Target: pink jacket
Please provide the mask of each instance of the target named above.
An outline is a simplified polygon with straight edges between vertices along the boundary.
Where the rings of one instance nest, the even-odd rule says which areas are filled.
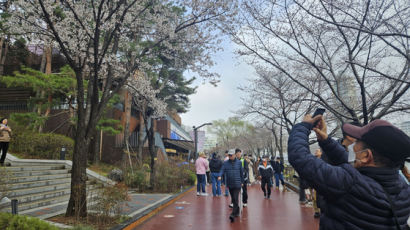
[[[196,170],[196,174],[206,174],[206,172],[208,168],[209,164],[208,160],[204,159],[206,158],[200,157],[196,160],[195,164]]]

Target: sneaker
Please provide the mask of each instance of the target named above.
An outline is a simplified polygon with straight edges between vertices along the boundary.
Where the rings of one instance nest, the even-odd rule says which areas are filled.
[[[265,195],[264,194],[264,198],[267,199],[267,196]]]
[[[201,193],[197,192],[197,196],[200,196],[200,194]]]
[[[247,203],[243,203],[243,207],[247,207]]]
[[[229,207],[232,208],[233,208],[233,203],[229,204]]]
[[[232,215],[230,215],[229,218],[232,224],[234,221],[234,216]]]
[[[306,200],[302,200],[304,201],[299,201],[299,204],[307,204],[309,202]]]
[[[206,193],[202,193],[199,195],[204,196],[208,196],[208,194]]]

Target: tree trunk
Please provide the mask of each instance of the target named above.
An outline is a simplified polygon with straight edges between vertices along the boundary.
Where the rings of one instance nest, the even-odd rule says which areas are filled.
[[[0,75],[1,77],[4,73],[4,66],[8,51],[8,43],[6,39],[7,38],[2,37],[1,39],[0,37]]]
[[[51,74],[52,72],[51,65],[52,67],[52,54],[51,50],[52,50],[51,44],[46,47],[45,47],[44,51],[46,60],[45,67],[45,74]],[[47,118],[51,111],[52,96],[51,92],[48,92],[47,102],[48,100],[48,102],[46,110],[43,116]],[[39,128],[39,132],[40,134],[43,130],[43,125],[40,125]],[[42,98],[46,95],[46,94],[45,90],[44,92],[43,90],[41,94]],[[38,109],[38,113],[41,117],[42,110],[41,112],[41,108]],[[41,107],[42,104],[41,103],[39,107]]]
[[[78,123],[75,139],[75,143],[73,155],[73,162],[71,176],[71,192],[69,201],[66,212],[66,216],[85,217],[87,216],[87,204],[86,183],[87,177],[86,173],[87,161],[87,153],[90,141],[86,137],[86,127],[81,127],[81,122]]]
[[[155,134],[154,124],[154,120],[153,118],[149,118],[151,119],[151,124],[148,130],[146,127],[149,148],[150,158],[151,156],[150,165],[151,170],[150,181],[150,187],[153,188],[154,188],[155,178],[155,161],[156,155],[155,138],[154,134]]]
[[[142,162],[143,154],[143,149],[144,141],[143,132],[145,124],[144,120],[143,119],[142,112],[139,112],[139,124],[138,141],[138,160]]]
[[[132,97],[128,91],[124,90],[124,107],[125,119],[124,136],[124,140],[123,147],[124,151],[123,158],[123,163],[125,167],[127,160],[128,153],[129,154],[130,154],[128,151],[130,133],[129,128],[130,124],[131,112],[131,101]]]

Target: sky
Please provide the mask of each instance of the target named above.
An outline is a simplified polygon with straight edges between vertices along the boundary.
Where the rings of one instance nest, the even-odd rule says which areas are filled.
[[[216,87],[207,82],[203,83],[203,79],[197,78],[193,86],[198,86],[196,94],[191,95],[190,98],[191,107],[187,113],[180,114],[183,124],[190,127],[194,126],[198,126],[204,123],[211,122],[214,120],[225,119],[235,115],[234,111],[238,110],[241,106],[241,99],[239,98],[246,96],[237,87],[246,85],[248,79],[254,77],[255,71],[252,66],[247,65],[244,61],[237,58],[234,53],[235,49],[235,45],[228,39],[224,39],[223,43],[221,44],[224,50],[217,53],[213,56],[213,60],[217,63],[210,70],[217,73],[221,76],[220,81]]]

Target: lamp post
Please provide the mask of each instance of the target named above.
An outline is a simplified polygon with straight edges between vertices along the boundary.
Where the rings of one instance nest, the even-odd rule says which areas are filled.
[[[212,125],[212,123],[205,123],[197,127],[195,126],[193,126],[194,134],[194,147],[195,145],[194,159],[197,159],[198,151],[198,141],[197,130],[202,127],[206,125]]]

